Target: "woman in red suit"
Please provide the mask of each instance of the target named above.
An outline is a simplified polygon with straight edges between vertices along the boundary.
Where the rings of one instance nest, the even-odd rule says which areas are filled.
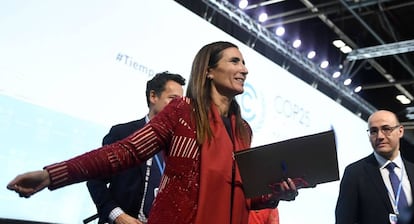
[[[46,166],[43,170],[31,172],[18,176],[8,184],[8,188],[17,192],[25,198],[47,187],[52,190],[71,184],[116,173],[143,162],[164,149],[166,166],[160,185],[158,194],[150,213],[148,223],[185,224],[189,223],[206,224],[217,223],[248,224],[249,209],[275,208],[280,200],[293,200],[297,194],[295,185],[290,178],[281,184],[280,192],[251,199],[245,199],[240,175],[232,153],[250,147],[252,133],[249,125],[241,116],[241,110],[234,96],[242,93],[248,71],[241,53],[236,45],[228,42],[214,42],[201,48],[193,62],[186,97],[176,98],[169,104],[143,128],[122,140],[66,161]]]

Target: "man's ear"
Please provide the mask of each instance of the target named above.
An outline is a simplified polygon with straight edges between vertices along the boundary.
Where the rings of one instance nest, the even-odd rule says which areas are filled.
[[[404,126],[402,126],[399,128],[400,134],[399,133],[400,137],[401,139],[404,135]]]
[[[157,96],[157,95],[154,90],[151,90],[149,94],[149,100],[153,105],[155,103]]]

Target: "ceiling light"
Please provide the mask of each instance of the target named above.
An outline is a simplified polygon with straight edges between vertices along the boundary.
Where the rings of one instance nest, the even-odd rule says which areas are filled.
[[[292,46],[295,48],[299,48],[301,44],[301,40],[297,39],[293,42]]]
[[[316,55],[316,52],[314,51],[309,51],[307,55],[308,60],[309,59],[313,59]]]
[[[344,81],[344,85],[347,86],[351,84],[352,80],[351,78],[348,78]]]
[[[339,78],[341,74],[339,71],[337,71],[333,73],[332,76],[334,78]]]
[[[362,90],[362,86],[357,86],[354,90],[355,93],[357,93],[361,91]]]
[[[335,40],[332,42],[335,47],[340,48],[345,46],[346,44],[341,40]]]
[[[352,48],[346,45],[346,46],[341,47],[340,50],[345,54],[350,53],[352,50]]]
[[[261,13],[260,14],[258,18],[260,23],[261,22],[265,22],[266,21],[268,17],[267,13],[263,12]]]
[[[275,33],[277,36],[283,36],[285,32],[285,28],[283,27],[277,27]]]
[[[397,95],[396,98],[397,99],[403,104],[410,104],[411,102],[412,101],[405,96],[406,95]]]
[[[328,67],[329,66],[329,62],[325,60],[326,61],[322,61],[320,65],[320,67],[324,69]]]
[[[239,3],[239,8],[244,9],[248,6],[248,1],[246,0],[241,0]]]

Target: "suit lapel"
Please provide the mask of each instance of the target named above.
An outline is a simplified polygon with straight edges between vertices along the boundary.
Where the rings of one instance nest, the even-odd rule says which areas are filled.
[[[408,177],[410,183],[411,189],[411,195],[414,195],[414,164],[403,159],[404,165],[405,166]]]
[[[371,185],[373,190],[373,193],[377,195],[377,197],[380,197],[384,205],[391,214],[393,212],[393,208],[389,198],[387,189],[384,183],[380,172],[378,167],[378,163],[374,155],[372,154],[365,160],[366,162],[364,168],[366,177],[369,182],[366,183],[370,185]]]

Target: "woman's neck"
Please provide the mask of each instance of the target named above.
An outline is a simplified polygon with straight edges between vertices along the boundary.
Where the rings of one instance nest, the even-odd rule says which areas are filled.
[[[221,94],[214,88],[212,88],[211,95],[213,104],[217,107],[219,112],[221,116],[227,117],[229,111],[230,105],[233,99],[233,97],[229,97],[225,95]]]
[[[225,117],[229,116],[228,115],[230,104],[231,101],[227,98],[224,97],[220,98],[213,98],[213,104],[217,107],[219,112],[221,116]]]

